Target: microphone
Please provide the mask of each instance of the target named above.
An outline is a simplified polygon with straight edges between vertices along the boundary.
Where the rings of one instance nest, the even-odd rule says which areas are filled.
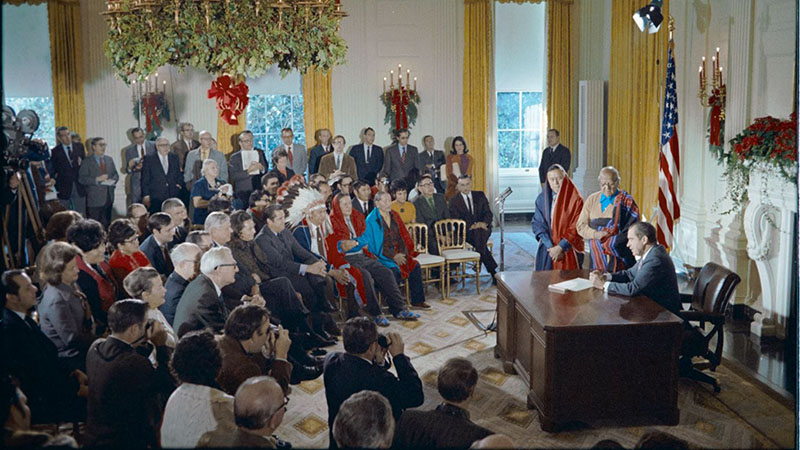
[[[513,189],[509,186],[495,199],[495,203],[500,203],[505,201],[509,195],[513,193]]]

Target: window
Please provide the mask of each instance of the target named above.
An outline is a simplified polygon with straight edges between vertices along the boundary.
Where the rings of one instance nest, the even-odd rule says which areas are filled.
[[[295,95],[251,95],[247,108],[247,128],[253,132],[256,147],[268,151],[281,144],[280,135],[282,129],[288,127],[292,128],[295,138],[295,142],[305,145],[304,114],[302,93]]]
[[[519,91],[521,92],[497,92],[497,112],[499,169],[514,169],[537,168],[539,163],[541,149],[545,143],[543,139],[544,118],[541,92]]]
[[[7,105],[14,109],[16,114],[23,110],[28,109],[33,110],[39,116],[39,127],[32,137],[42,139],[47,142],[50,148],[55,147],[56,143],[55,130],[54,105],[53,97],[7,97],[5,100]]]

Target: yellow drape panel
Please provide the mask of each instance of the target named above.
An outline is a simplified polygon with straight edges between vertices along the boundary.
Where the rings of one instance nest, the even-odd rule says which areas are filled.
[[[573,50],[574,38],[573,15],[573,6],[571,1],[547,1],[547,111],[548,127],[559,129],[561,142],[575,153],[572,143],[574,126],[573,117],[573,109],[575,92]]]
[[[246,109],[238,118],[238,125],[231,125],[221,118],[221,116],[218,112],[217,133],[217,149],[227,156],[228,156],[235,151],[238,151],[238,134],[246,129],[247,119]]]
[[[331,87],[331,76],[330,72],[319,72],[313,69],[302,76],[302,82],[304,110],[304,121],[306,137],[306,146],[308,150],[315,145],[314,134],[317,129],[324,128],[329,128],[333,134],[334,126],[334,122]]]
[[[86,130],[86,114],[83,88],[81,27],[80,8],[77,1],[51,1],[47,3],[49,28],[51,56],[51,66],[56,126],[67,126],[84,137]]]
[[[615,0],[612,4],[611,52],[608,112],[608,134],[607,138],[608,162],[619,170],[622,178],[621,188],[631,193],[642,211],[650,219],[656,202],[658,183],[658,169],[660,126],[660,104],[662,100],[661,85],[664,81],[666,65],[668,32],[667,23],[669,2],[665,1],[662,7],[662,13],[665,19],[659,32],[654,34],[642,33],[631,18],[633,12],[642,7],[642,0]]]
[[[493,45],[492,18],[492,7],[491,0],[465,0],[464,22],[465,26],[463,87],[463,133],[473,159],[473,189],[478,190],[485,190],[485,182],[486,150],[489,145],[488,134],[490,121],[489,106],[491,98],[490,85],[493,61],[492,52]]]

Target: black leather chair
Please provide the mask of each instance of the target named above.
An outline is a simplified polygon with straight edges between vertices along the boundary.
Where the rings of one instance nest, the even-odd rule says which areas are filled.
[[[713,372],[721,362],[724,342],[724,333],[725,313],[728,303],[741,279],[737,274],[722,266],[712,262],[706,264],[698,274],[691,299],[691,304],[688,310],[679,312],[679,316],[692,325],[691,329],[687,329],[682,350],[681,367],[681,376],[711,384],[716,392],[720,392],[720,387],[716,379],[703,372],[707,368]],[[704,361],[692,364],[692,358],[698,356],[702,357]],[[713,325],[710,331],[705,330],[706,321]],[[716,336],[716,344],[712,351],[711,340]],[[699,322],[699,327],[693,324]]]

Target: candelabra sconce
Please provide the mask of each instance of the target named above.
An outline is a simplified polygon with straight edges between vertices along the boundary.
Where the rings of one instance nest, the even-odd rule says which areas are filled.
[[[699,88],[698,97],[703,107],[711,107],[709,131],[710,139],[710,145],[715,146],[721,146],[724,140],[722,135],[724,127],[726,96],[726,86],[723,80],[723,70],[720,65],[719,48],[716,48],[715,56],[712,57],[712,72],[711,93],[710,97],[706,92],[708,86],[706,72],[706,58],[702,57],[702,63],[699,67]]]
[[[387,91],[387,78],[383,77],[383,91],[381,99],[387,109],[387,116],[386,123],[391,123],[394,130],[409,127],[409,123],[414,124],[416,120],[417,106],[420,100],[416,85],[417,81],[416,77],[413,78],[413,86],[412,88],[410,69],[407,69],[405,75],[405,84],[403,80],[402,65],[398,64],[397,85],[395,88],[395,79],[394,70],[391,70],[388,80],[390,85]]]

